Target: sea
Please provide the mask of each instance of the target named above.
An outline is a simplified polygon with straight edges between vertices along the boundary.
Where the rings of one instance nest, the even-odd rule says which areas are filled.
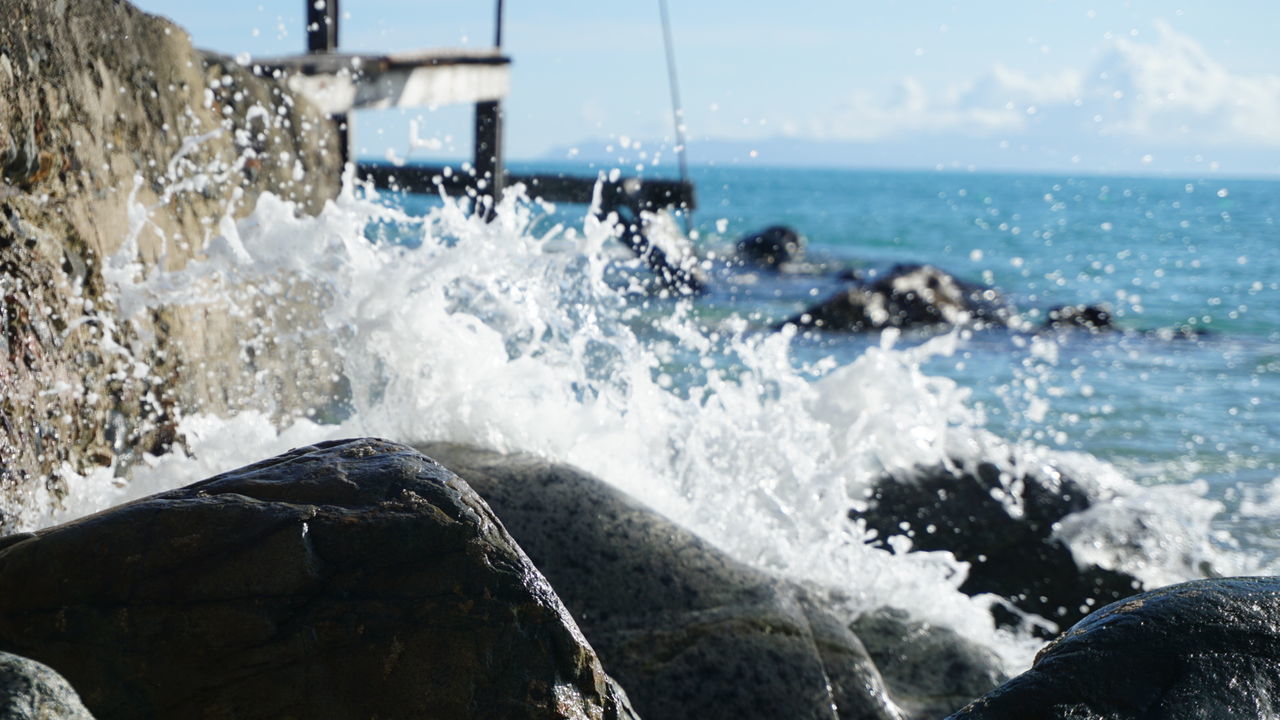
[[[449,440],[533,453],[579,466],[640,499],[749,565],[841,591],[852,614],[891,604],[997,651],[1012,673],[1025,668],[1043,640],[992,624],[988,599],[958,592],[968,567],[945,552],[887,552],[847,516],[878,477],[951,461],[993,461],[1012,471],[1049,462],[1088,487],[1094,506],[1058,531],[1081,559],[1134,573],[1151,587],[1211,574],[1272,574],[1280,563],[1280,257],[1277,247],[1280,183],[1274,180],[784,168],[741,165],[693,167],[698,203],[688,216],[651,217],[651,235],[667,244],[685,243],[700,258],[709,283],[704,294],[655,293],[642,267],[588,205],[547,203],[514,189],[487,220],[468,199],[381,192],[352,183],[318,217],[299,217],[289,204],[267,195],[246,219],[222,225],[208,260],[175,273],[142,275],[129,257],[113,258],[109,280],[118,305],[133,312],[171,302],[240,305],[273,298],[290,303],[286,273],[322,289],[321,324],[308,328],[266,326],[273,342],[313,343],[337,352],[350,395],[290,416],[259,409],[227,417],[193,411],[181,422],[184,446],[134,466],[125,482],[110,469],[73,478],[67,502],[35,504],[23,523],[36,528],[230,469],[315,440],[368,434],[401,441]],[[1013,327],[804,332],[777,324],[841,289],[850,274],[874,276],[900,264],[931,264],[969,282],[993,287],[1017,313]],[[776,273],[736,262],[736,240],[770,225],[788,225],[807,240],[804,261],[795,272]],[[1080,303],[1107,307],[1118,329],[1101,333],[1041,330],[1049,308]],[[613,167],[541,162],[514,169],[608,176]]]

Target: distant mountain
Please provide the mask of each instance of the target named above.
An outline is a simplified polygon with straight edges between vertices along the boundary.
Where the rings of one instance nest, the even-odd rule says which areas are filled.
[[[753,140],[704,139],[690,142],[689,162],[727,166],[773,166],[1045,172],[1071,172],[1111,174],[1165,174],[1177,176],[1280,176],[1280,149],[1220,148],[1201,154],[1179,145],[1137,144],[1123,138],[1097,138],[1073,148],[1067,143],[1030,135],[1011,139],[940,133],[908,138],[872,141],[823,140],[789,137],[776,137]],[[553,147],[539,160],[574,160],[627,171],[640,161],[633,153],[604,150],[612,143],[606,140],[587,140],[575,145]],[[658,165],[666,171],[675,168],[673,155],[667,150]]]

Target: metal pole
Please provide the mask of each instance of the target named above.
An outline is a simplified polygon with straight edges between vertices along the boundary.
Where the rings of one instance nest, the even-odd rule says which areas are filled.
[[[339,0],[305,0],[307,47],[309,53],[321,53],[336,52],[339,44],[339,23],[340,17]],[[340,158],[344,166],[352,160],[352,119],[346,114],[337,114],[332,117],[338,135]]]
[[[307,23],[306,27],[307,33],[308,52],[313,53],[331,52],[336,50],[338,46],[339,30],[339,0],[305,0]]]
[[[490,196],[495,205],[501,198],[504,182],[503,143],[502,131],[503,115],[500,101],[476,102],[474,114],[473,164],[477,180],[486,180],[486,186],[480,194]],[[502,48],[504,4],[503,0],[496,0],[495,48]]]
[[[495,40],[494,44],[496,48],[501,48],[503,41],[503,28],[504,0],[497,0],[496,10]]]

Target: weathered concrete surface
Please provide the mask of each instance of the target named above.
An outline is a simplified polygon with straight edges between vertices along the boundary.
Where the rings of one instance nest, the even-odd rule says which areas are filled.
[[[0,647],[46,663],[67,677],[99,720],[115,718],[240,718],[369,718],[633,720],[625,695],[610,680],[559,599],[478,495],[452,473],[403,445],[367,439],[322,443],[47,530],[0,541]]]
[[[253,373],[275,360],[322,379],[332,370],[294,359],[270,342],[257,344],[250,362],[225,363],[243,352],[244,337],[222,308],[159,308],[125,322],[112,306],[102,268],[136,230],[136,251],[121,259],[140,261],[142,270],[179,268],[200,255],[221,216],[245,214],[266,189],[315,210],[338,189],[338,148],[329,123],[270,79],[254,77],[250,70],[192,49],[188,36],[179,27],[116,0],[0,0],[0,531],[12,524],[16,497],[33,498],[38,482],[57,497],[63,464],[78,472],[172,444],[174,416],[183,408],[198,406],[215,411],[249,401],[288,410],[299,382],[264,388],[254,382]],[[130,195],[150,214],[130,217]]]
[[[68,682],[49,667],[26,658],[0,651],[0,717],[4,720],[94,720]]]
[[[888,689],[866,649],[822,592],[783,581],[743,565],[632,498],[575,469],[519,454],[508,455],[440,442],[419,448],[458,473],[486,500],[564,600],[611,674],[625,687],[640,715],[670,719],[903,718],[894,700],[933,712],[940,700],[900,696],[892,683]],[[878,649],[886,656],[914,664],[914,674],[949,672],[941,663],[956,661],[955,654],[936,663],[902,647],[891,638],[877,636]],[[949,712],[995,685],[999,675],[989,674],[987,680],[965,685],[968,694],[940,712]],[[981,668],[966,677],[983,677]]]
[[[1041,651],[1030,669],[950,717],[956,720],[1133,720],[1152,718],[1212,718],[1216,720],[1250,720],[1280,716],[1280,579],[1272,577],[1197,580],[1159,589],[1116,602],[1090,615]]]

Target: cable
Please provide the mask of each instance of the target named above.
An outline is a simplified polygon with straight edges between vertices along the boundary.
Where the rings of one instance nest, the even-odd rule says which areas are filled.
[[[664,39],[673,116],[680,179],[685,185],[689,184],[686,152],[687,144],[684,132],[683,113],[679,92],[673,42],[666,0],[658,0]],[[692,234],[692,209],[686,206],[684,210],[684,221],[686,234]]]

